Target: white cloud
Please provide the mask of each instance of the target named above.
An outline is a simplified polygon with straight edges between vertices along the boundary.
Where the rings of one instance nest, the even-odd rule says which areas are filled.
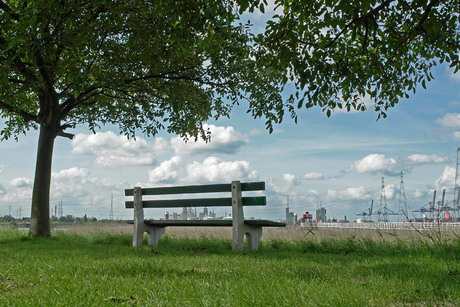
[[[393,158],[387,158],[382,154],[369,154],[369,155],[360,160],[355,161],[347,170],[349,172],[354,171],[358,173],[374,173],[379,172],[388,173],[393,175],[397,173],[396,166],[397,168],[397,161]]]
[[[2,185],[0,183],[0,195],[5,195],[6,193],[6,188]]]
[[[436,122],[440,125],[444,127],[455,128],[460,128],[460,113],[448,113],[443,117],[436,120]]]
[[[370,194],[361,184],[361,186],[354,188],[350,188],[340,191],[331,190],[327,190],[327,198],[330,200],[366,200],[371,198]]]
[[[87,176],[88,174],[88,170],[84,168],[73,167],[69,169],[65,169],[58,172],[53,172],[52,174],[52,178],[55,179],[65,179],[82,178]]]
[[[394,184],[387,184],[389,185],[385,186],[385,197],[388,199],[393,199],[396,195],[397,192],[396,187]]]
[[[446,166],[442,174],[435,182],[436,190],[440,190],[444,188],[449,189],[453,189],[455,184],[455,179],[456,169],[452,167]]]
[[[453,134],[453,138],[459,140],[460,138],[460,131],[455,131]]]
[[[180,137],[176,137],[171,140],[171,144],[177,155],[193,155],[202,154],[219,153],[232,154],[238,151],[240,147],[248,143],[249,141],[246,136],[235,130],[232,126],[224,127],[219,127],[219,126],[204,124],[203,129],[210,131],[210,142],[206,143],[202,138],[198,138],[195,142],[193,139],[186,142]]]
[[[92,186],[96,186],[106,188],[117,188],[117,186],[121,186],[118,188],[123,189],[123,188],[124,185],[120,184],[116,184],[109,178],[108,178],[89,177],[82,180],[82,183],[86,184],[87,183],[91,184]]]
[[[167,142],[162,138],[155,139],[155,143],[151,144],[139,137],[129,139],[125,136],[119,136],[109,130],[108,132],[99,133],[87,135],[88,134],[77,134],[72,143],[72,153],[84,155],[96,156],[96,163],[102,166],[140,165],[152,165],[155,160],[155,154],[164,151],[167,146]]]
[[[148,171],[149,177],[149,183],[169,183],[174,182],[179,179],[179,175],[183,175],[184,169],[183,160],[180,156],[175,156],[169,160],[162,162],[159,166],[152,170]]]
[[[89,189],[82,184],[81,183],[77,184],[71,184],[60,182],[61,183],[57,183],[53,184],[52,193],[53,197],[69,199],[70,198],[78,198],[80,202],[82,198],[88,196],[89,194],[90,189]]]
[[[411,164],[420,164],[439,163],[443,163],[450,162],[450,159],[447,157],[440,157],[434,154],[432,155],[414,154],[407,157],[407,162]]]
[[[325,176],[321,173],[313,172],[309,172],[311,173],[307,173],[303,175],[303,178],[306,179],[323,179],[324,177]]]
[[[429,193],[425,190],[420,189],[416,189],[416,191],[414,193],[414,198],[418,199],[426,197],[428,194]]]
[[[9,183],[10,186],[18,188],[22,188],[31,187],[32,185],[32,180],[28,178],[20,177],[18,178],[12,179]]]
[[[279,194],[283,194],[287,195],[288,194],[290,195],[295,194],[293,191],[294,186],[298,185],[299,183],[296,176],[292,174],[288,173],[284,173],[281,178],[271,178],[268,180],[268,184],[270,188],[270,189]]]
[[[187,166],[187,182],[230,182],[233,180],[256,180],[259,176],[258,172],[252,169],[248,161],[222,161],[221,159],[214,157],[209,157],[204,160],[203,163],[195,162],[192,163]]]
[[[208,157],[202,162],[195,161],[187,165],[186,165],[184,160],[179,156],[175,156],[169,160],[163,162],[157,167],[149,172],[149,183],[179,183],[194,184],[210,182],[230,182],[233,180],[247,181],[245,180],[257,180],[259,176],[258,172],[252,169],[249,162],[245,161],[224,161],[215,157]]]
[[[0,165],[0,174],[6,166],[7,165],[1,164]]]

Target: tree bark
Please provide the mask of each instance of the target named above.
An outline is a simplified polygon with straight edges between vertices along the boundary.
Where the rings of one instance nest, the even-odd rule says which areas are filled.
[[[35,174],[32,197],[31,220],[29,236],[36,237],[50,237],[50,213],[49,208],[50,192],[52,161],[53,149],[56,136],[56,130],[45,124],[40,125],[40,131],[37,154]]]

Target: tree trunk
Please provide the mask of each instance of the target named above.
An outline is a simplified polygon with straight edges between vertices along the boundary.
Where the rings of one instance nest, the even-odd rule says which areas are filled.
[[[52,128],[43,123],[40,127],[40,131],[37,154],[35,174],[33,189],[31,215],[31,223],[29,232],[29,236],[38,237],[50,237],[50,213],[49,208],[52,160],[54,143],[56,136],[56,131]]]

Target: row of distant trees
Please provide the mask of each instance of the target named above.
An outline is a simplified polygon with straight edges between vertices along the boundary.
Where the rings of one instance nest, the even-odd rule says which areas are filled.
[[[82,217],[76,217],[72,215],[69,215],[65,216],[57,217],[52,215],[51,220],[53,222],[95,222],[99,220],[95,217],[89,217],[86,215]],[[30,217],[16,218],[10,215],[6,215],[4,216],[0,216],[0,223],[30,223]]]

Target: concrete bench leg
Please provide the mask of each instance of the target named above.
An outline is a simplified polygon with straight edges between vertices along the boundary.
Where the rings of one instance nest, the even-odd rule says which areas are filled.
[[[145,225],[145,230],[148,234],[148,244],[153,246],[157,246],[160,238],[165,232],[165,227],[162,227]]]
[[[258,248],[259,242],[262,236],[262,227],[252,227],[246,226],[247,230],[246,231],[246,241],[247,249],[250,251],[257,250]]]
[[[244,225],[241,227],[239,227],[236,237],[234,235],[233,244],[233,251],[239,251],[243,250],[244,244],[244,238],[246,235],[246,247],[248,251],[253,251],[258,249],[259,242],[262,236],[262,227],[257,227]]]

